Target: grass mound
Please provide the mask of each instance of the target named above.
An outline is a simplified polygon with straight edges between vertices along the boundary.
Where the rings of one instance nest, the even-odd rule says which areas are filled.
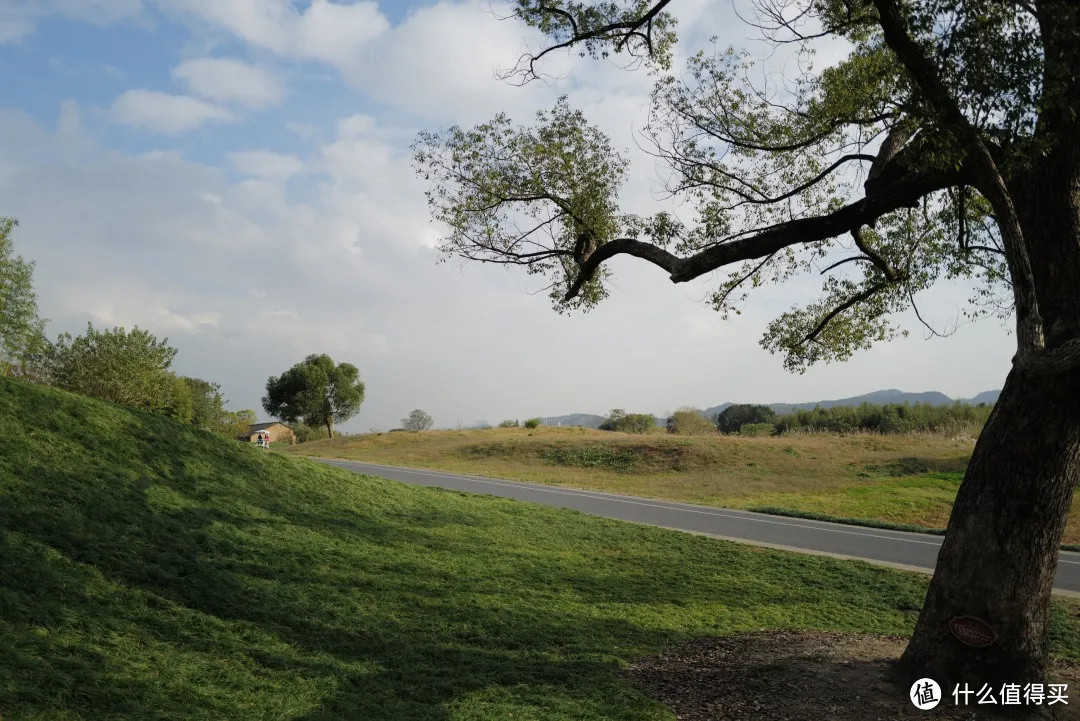
[[[299,459],[265,452],[154,416],[0,378],[0,715],[5,719],[391,719],[464,721],[478,719],[672,719],[671,713],[617,673],[629,660],[704,636],[764,629],[797,628],[899,634],[910,632],[926,587],[920,576],[854,563],[757,549],[695,536],[583,516],[573,512],[381,481]],[[1080,606],[1057,604],[1052,642],[1056,655],[1080,659]]]

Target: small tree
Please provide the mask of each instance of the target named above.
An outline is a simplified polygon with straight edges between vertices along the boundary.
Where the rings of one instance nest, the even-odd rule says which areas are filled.
[[[416,432],[430,429],[433,425],[433,421],[430,415],[420,409],[414,409],[409,415],[401,420],[402,427],[406,430]]]
[[[29,262],[14,254],[11,233],[18,223],[14,219],[0,217],[0,374],[7,375],[14,373],[22,375],[29,361],[45,348],[44,321],[38,314],[37,298],[32,286],[33,262]]]
[[[184,411],[185,402],[177,385],[177,377],[168,371],[177,351],[165,339],[159,340],[151,333],[136,327],[129,331],[121,327],[108,330],[97,330],[88,322],[86,334],[76,337],[67,333],[61,334],[49,353],[51,381],[58,387],[73,392],[158,413],[167,413],[176,417],[190,416],[190,411]]]
[[[671,415],[667,421],[667,429],[670,433],[682,435],[697,435],[706,434],[714,431],[714,425],[697,410],[689,408],[682,408]]]
[[[541,424],[541,419],[537,417],[528,419],[524,422],[524,426],[529,429],[533,429],[538,428]]]
[[[744,424],[773,423],[776,419],[775,412],[769,406],[748,404],[737,404],[728,407],[717,416],[716,424],[719,431],[723,433],[738,433]]]
[[[500,428],[515,428],[520,426],[518,419],[508,419],[500,422],[499,425]]]
[[[626,415],[626,410],[619,408],[610,410],[608,417],[597,427],[601,430],[612,431],[617,430],[618,424]]]
[[[255,411],[250,409],[244,409],[234,412],[226,412],[223,422],[221,433],[234,438],[245,435],[249,430],[251,425],[257,423],[257,417]]]
[[[343,422],[357,414],[364,399],[365,387],[358,377],[358,368],[348,363],[335,364],[327,354],[312,354],[278,377],[269,377],[266,387],[267,395],[261,400],[266,413],[292,424],[301,419],[305,424],[325,426],[329,437],[333,437],[333,421]]]
[[[628,414],[622,409],[612,409],[608,418],[598,426],[602,430],[617,431],[631,433],[646,433],[656,425],[653,415],[636,413]]]

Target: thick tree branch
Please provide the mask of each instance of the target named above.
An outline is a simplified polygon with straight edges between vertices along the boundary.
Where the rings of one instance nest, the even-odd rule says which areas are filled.
[[[872,223],[883,215],[903,207],[912,207],[924,195],[960,182],[962,170],[949,172],[913,173],[870,195],[826,215],[796,219],[765,228],[747,237],[709,247],[691,256],[681,258],[657,246],[634,239],[624,238],[603,244],[581,264],[580,272],[566,293],[564,300],[573,299],[605,261],[620,254],[630,255],[647,260],[667,271],[673,283],[685,282],[732,263],[763,257],[789,246],[810,243],[835,237]]]
[[[896,55],[946,127],[954,133],[963,145],[978,189],[991,204],[998,219],[1012,280],[1017,318],[1018,351],[1016,361],[1019,365],[1044,347],[1042,323],[1038,307],[1033,274],[1016,210],[990,148],[974,126],[964,116],[956,100],[941,81],[937,69],[908,32],[906,22],[896,0],[872,0],[879,13],[880,22],[886,42]]]
[[[901,272],[900,272],[867,244],[862,234],[861,227],[857,227],[851,230],[851,235],[856,245],[871,261],[889,281],[897,281],[901,279]]]

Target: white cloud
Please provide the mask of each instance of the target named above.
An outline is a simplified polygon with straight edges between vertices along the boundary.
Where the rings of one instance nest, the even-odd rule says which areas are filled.
[[[176,134],[195,129],[209,121],[229,121],[234,118],[229,111],[215,104],[185,95],[175,95],[149,90],[129,90],[117,98],[110,107],[110,115],[115,121],[143,129],[170,134]]]
[[[34,31],[34,25],[30,18],[17,15],[13,12],[8,10],[6,15],[4,9],[0,8],[0,45],[20,40]]]
[[[389,30],[389,23],[379,10],[376,2],[357,2],[349,5],[333,3],[328,0],[315,0],[299,19],[296,28],[296,50],[301,56],[319,59],[341,66],[355,62],[362,48],[372,40]]]
[[[285,93],[284,84],[269,71],[235,59],[206,57],[187,59],[172,70],[173,77],[184,82],[190,92],[201,97],[220,102],[235,102],[250,108],[263,108],[279,104]]]
[[[187,17],[193,17],[213,27],[227,32],[257,47],[271,50],[282,55],[320,60],[339,65],[352,63],[363,46],[389,28],[389,23],[379,11],[377,3],[370,0],[348,3],[338,3],[327,0],[315,0],[301,12],[288,0],[158,0],[159,6]]]
[[[281,154],[263,150],[253,150],[230,153],[230,160],[237,171],[244,174],[271,181],[282,182],[299,173],[303,170],[304,166],[300,160],[294,156]]]
[[[142,0],[34,0],[4,0],[0,5],[0,44],[17,41],[34,32],[36,20],[49,15],[58,14],[68,18],[91,22],[100,25],[107,25],[122,21],[139,17],[142,11]]]
[[[336,125],[336,130],[338,138],[349,139],[359,137],[370,133],[377,126],[377,121],[373,116],[366,114],[356,114],[339,120]]]
[[[371,43],[360,62],[343,70],[349,80],[381,101],[425,119],[440,122],[477,122],[503,109],[516,116],[536,105],[538,98],[553,99],[557,92],[543,83],[536,83],[523,88],[501,79],[500,75],[513,66],[522,53],[543,43],[540,33],[519,23],[498,20],[489,3],[475,0],[452,2],[444,1],[415,11],[400,25]],[[555,54],[548,62],[547,69],[556,76],[566,71],[566,58]]]

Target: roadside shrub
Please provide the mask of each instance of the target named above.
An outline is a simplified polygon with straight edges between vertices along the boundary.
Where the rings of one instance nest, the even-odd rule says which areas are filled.
[[[696,409],[684,408],[675,412],[672,416],[668,418],[666,426],[669,433],[684,435],[699,435],[714,432],[714,425]]]
[[[556,447],[544,452],[540,457],[551,464],[587,468],[604,468],[624,472],[632,471],[638,458],[638,454],[631,450],[619,450],[601,447],[595,448]]]
[[[741,426],[738,434],[745,436],[764,436],[773,435],[777,432],[775,425],[771,423],[746,423]]]
[[[531,418],[526,420],[523,424],[525,428],[532,429],[538,428],[541,424],[541,418]]]
[[[520,426],[518,419],[508,419],[500,422],[498,427],[503,428],[515,428]]]

